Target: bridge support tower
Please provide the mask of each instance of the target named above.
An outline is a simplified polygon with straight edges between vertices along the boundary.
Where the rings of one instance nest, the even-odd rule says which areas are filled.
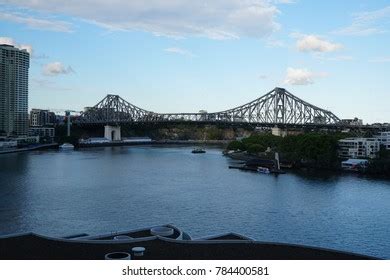
[[[272,135],[283,137],[287,136],[288,134],[287,129],[283,129],[277,126],[275,126],[270,130],[272,131]]]
[[[106,125],[104,128],[104,137],[109,140],[112,141],[120,141],[121,139],[121,128],[120,126],[116,126]]]

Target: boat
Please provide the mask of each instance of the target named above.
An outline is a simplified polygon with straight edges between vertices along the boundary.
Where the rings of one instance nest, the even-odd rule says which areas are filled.
[[[264,167],[258,167],[257,170],[259,173],[269,174],[270,172],[270,170],[268,168]]]
[[[74,145],[69,143],[63,143],[63,144],[59,146],[59,148],[64,149],[74,149]]]
[[[206,153],[206,151],[204,149],[200,148],[196,148],[192,150],[192,153]]]
[[[57,237],[45,236],[34,233],[22,233],[0,236],[0,259],[11,260],[93,260],[116,259],[157,260],[230,260],[238,259],[243,260],[365,260],[376,259],[373,257],[352,253],[302,245],[257,241],[245,236],[235,233],[228,233],[192,239],[187,233],[170,224],[156,226],[134,230],[116,232],[100,235],[91,236],[85,233],[75,234],[63,237]]]
[[[225,150],[223,151],[222,152],[222,153],[224,156],[231,155],[237,152],[233,150]]]

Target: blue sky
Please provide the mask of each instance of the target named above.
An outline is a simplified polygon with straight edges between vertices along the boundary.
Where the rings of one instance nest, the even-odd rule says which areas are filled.
[[[130,102],[142,108],[157,112],[196,112],[202,109],[212,112],[226,109],[246,103],[264,94],[277,86],[284,87],[297,96],[320,107],[330,110],[341,118],[360,117],[365,123],[390,122],[390,1],[344,1],[232,0],[200,1],[172,0],[133,1],[119,0],[106,1],[102,0],[69,1],[51,0],[0,0],[0,43],[9,43],[28,49],[31,53],[29,108],[81,109],[85,106],[92,106],[109,93],[118,94]]]

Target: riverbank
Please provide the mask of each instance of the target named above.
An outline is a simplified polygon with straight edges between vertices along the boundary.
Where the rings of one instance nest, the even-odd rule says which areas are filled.
[[[0,154],[17,153],[30,151],[37,150],[43,150],[47,149],[58,148],[60,144],[56,143],[52,143],[50,144],[40,144],[23,148],[11,149],[4,150],[0,150]]]
[[[298,171],[296,172],[307,170],[320,171],[324,171],[329,172],[335,175],[346,174],[354,174],[365,177],[373,179],[383,179],[387,180],[390,178],[390,174],[387,172],[374,172],[377,170],[369,168],[364,171],[359,172],[353,171],[343,170],[341,167],[341,161],[340,159],[338,166],[330,167],[323,167],[311,164],[307,162],[295,162],[281,161],[280,164],[282,170],[288,169]],[[272,159],[270,157],[265,158],[261,156],[251,154],[244,151],[236,152],[229,152],[224,151],[224,155],[232,159],[237,160],[242,162],[242,164],[249,162],[264,161],[268,161]]]

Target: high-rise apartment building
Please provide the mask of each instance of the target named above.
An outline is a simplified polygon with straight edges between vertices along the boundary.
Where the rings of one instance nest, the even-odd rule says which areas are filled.
[[[0,134],[13,135],[27,135],[28,131],[28,87],[29,53],[23,49],[22,50],[10,45],[0,44]]]

